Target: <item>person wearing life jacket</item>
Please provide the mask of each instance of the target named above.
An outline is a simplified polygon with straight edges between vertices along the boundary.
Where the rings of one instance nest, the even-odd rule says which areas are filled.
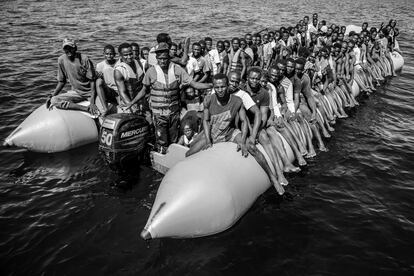
[[[236,37],[232,39],[232,46],[229,55],[228,54],[230,64],[227,71],[227,74],[233,71],[239,72],[241,75],[242,79],[244,79],[247,68],[246,65],[246,60],[245,55],[243,51],[240,47],[240,39]]]
[[[121,104],[126,104],[130,103],[133,98],[138,94],[142,87],[142,82],[144,75],[144,70],[133,56],[132,46],[128,43],[122,43],[118,48],[120,59],[116,64],[114,68],[114,76],[120,99]],[[125,112],[138,112],[139,108],[136,104],[129,110],[122,110]]]
[[[126,108],[129,108],[144,97],[144,96],[149,93],[150,107],[153,114],[153,120],[155,128],[156,148],[157,152],[165,153],[168,146],[172,143],[177,142],[180,125],[180,87],[189,85],[195,89],[208,89],[212,88],[212,83],[201,83],[195,82],[181,66],[171,62],[169,52],[170,48],[167,43],[160,43],[155,51],[158,64],[149,68],[143,80],[143,87],[132,101],[125,105]]]

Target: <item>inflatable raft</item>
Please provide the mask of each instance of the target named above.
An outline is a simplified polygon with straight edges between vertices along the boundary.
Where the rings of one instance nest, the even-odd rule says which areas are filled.
[[[147,239],[168,237],[179,238],[192,238],[212,235],[226,230],[236,223],[247,211],[260,195],[266,191],[271,185],[268,177],[252,156],[244,158],[237,152],[235,143],[219,143],[209,149],[198,153],[185,159],[186,148],[175,144],[170,146],[166,155],[162,155],[158,153],[152,153],[153,167],[160,172],[166,174],[160,185],[147,222],[141,233],[142,238]],[[293,150],[282,136],[283,143],[290,160],[294,160]],[[357,97],[361,91],[355,80],[352,86],[352,94]],[[270,162],[263,149],[259,148],[266,157],[269,163]],[[400,56],[395,55],[397,62]]]
[[[391,54],[392,62],[393,60],[394,70],[397,72],[402,70],[404,63],[404,59],[401,54],[395,51],[394,50]]]
[[[96,142],[98,138],[98,129],[94,119],[88,114],[84,112],[68,110],[63,110],[55,108],[48,110],[44,104],[30,114],[4,141],[4,145],[9,146],[13,146],[25,148],[31,151],[47,153],[67,151],[67,150],[91,143]],[[87,105],[89,102],[83,102],[82,105]]]
[[[141,235],[145,239],[167,237],[192,238],[210,235],[226,230],[239,220],[246,212],[261,194],[271,187],[271,183],[264,171],[252,156],[242,157],[240,152],[236,152],[237,144],[228,142],[216,144],[211,148],[200,152],[187,158],[183,157],[188,148],[175,144],[171,145],[166,156],[156,153],[153,157],[154,161],[162,171],[172,167],[166,174],[159,187],[148,221]],[[294,154],[286,140],[280,135],[289,159],[294,162]],[[259,149],[265,154],[266,159],[270,162],[260,145]]]

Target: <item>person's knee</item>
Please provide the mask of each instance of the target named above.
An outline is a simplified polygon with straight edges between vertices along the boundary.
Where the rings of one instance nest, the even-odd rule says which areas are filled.
[[[262,143],[269,143],[269,138],[265,130],[261,130],[259,133],[259,141]]]
[[[68,109],[71,102],[65,99],[59,98],[59,96],[55,96],[51,98],[51,106],[54,106],[59,109]]]
[[[50,101],[51,105],[56,105],[60,102],[63,101],[57,97],[59,96],[53,96]]]

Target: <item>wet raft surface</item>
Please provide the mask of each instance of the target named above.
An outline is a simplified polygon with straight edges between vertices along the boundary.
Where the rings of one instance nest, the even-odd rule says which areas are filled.
[[[312,10],[320,10],[320,17],[341,23],[359,23],[362,19],[380,25],[376,20],[393,16],[399,19],[401,34],[400,43],[406,62],[403,74],[368,99],[346,120],[340,123],[328,145],[330,152],[318,155],[303,173],[290,176],[289,195],[279,199],[269,189],[233,228],[219,235],[193,240],[160,240],[145,242],[138,236],[149,214],[161,177],[145,167],[130,181],[137,184],[125,189],[112,188],[118,178],[103,166],[93,145],[65,153],[48,155],[28,153],[18,150],[0,149],[0,193],[1,197],[0,220],[0,262],[2,274],[39,274],[44,271],[48,275],[98,274],[195,275],[227,274],[334,275],[410,275],[413,271],[412,238],[414,234],[412,201],[413,195],[414,139],[412,97],[414,89],[412,11],[411,3],[400,0],[393,3],[372,1],[362,3],[337,1],[300,4],[277,9],[278,19],[290,23]],[[107,43],[115,44],[124,40],[154,41],[154,33],[169,29],[174,38],[184,33],[197,38],[204,32],[216,39],[230,37],[269,25],[280,25],[280,21],[275,22],[274,2],[207,2],[183,10],[181,1],[162,5],[144,1],[140,7],[138,24],[131,27],[131,18],[136,18],[135,2],[126,1],[119,3],[104,1],[98,7],[95,2],[61,1],[8,1],[0,4],[2,34],[0,40],[4,52],[0,70],[0,113],[3,123],[0,127],[0,135],[3,139],[32,111],[43,102],[45,97],[55,86],[56,63],[63,33],[77,34],[81,42],[80,49],[91,56],[96,63],[101,59],[100,47]],[[221,11],[213,12],[210,7],[220,4]],[[110,9],[116,9],[120,13],[108,17]],[[176,21],[177,28],[168,28],[172,20]],[[218,26],[230,14],[233,19]],[[353,12],[357,4],[364,12]],[[213,18],[211,25],[205,23]],[[200,15],[199,10],[207,11]]]

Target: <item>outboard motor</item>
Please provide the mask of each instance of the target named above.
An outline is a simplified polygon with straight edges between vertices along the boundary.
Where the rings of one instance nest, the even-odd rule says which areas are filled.
[[[137,162],[144,153],[149,139],[150,125],[143,116],[126,113],[119,113],[106,116],[100,129],[99,140],[99,151],[104,160],[108,163],[110,167],[118,172],[126,170],[132,166],[137,167]]]

